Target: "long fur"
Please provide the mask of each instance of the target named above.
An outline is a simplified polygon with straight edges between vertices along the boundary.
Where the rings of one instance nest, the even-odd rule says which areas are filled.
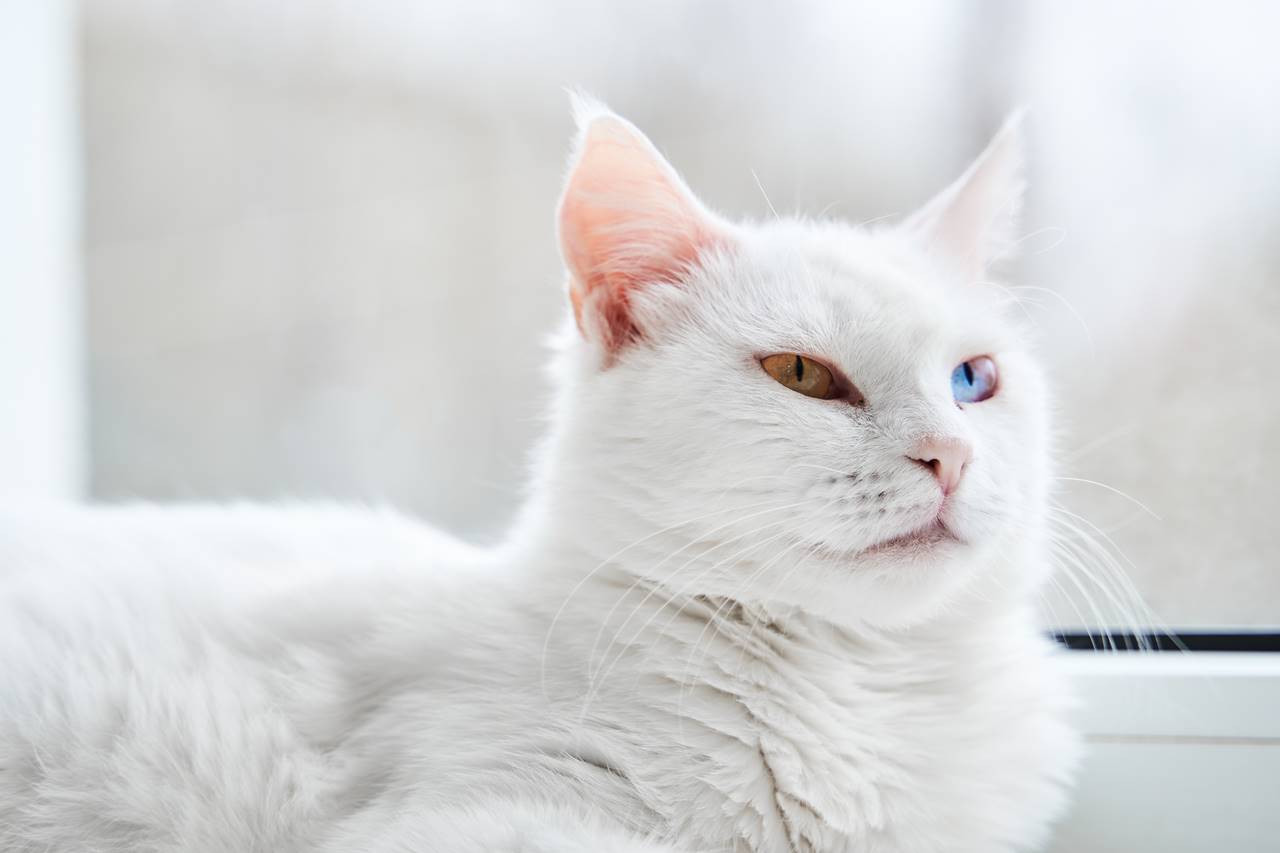
[[[637,336],[620,346],[566,322],[554,359],[560,390],[526,510],[503,545],[480,551],[391,514],[340,508],[95,509],[0,514],[0,851],[539,851],[543,853],[1017,851],[1037,848],[1063,804],[1076,744],[1062,717],[1069,700],[1030,605],[1047,572],[1044,514],[1050,472],[1044,383],[996,289],[949,270],[920,227],[868,229],[788,220],[737,226],[708,222],[722,236],[673,282],[629,278],[624,308]],[[918,435],[958,435],[974,446],[973,460],[944,513],[965,544],[876,549],[936,514],[938,485],[903,449]],[[866,398],[864,407],[803,397],[771,380],[756,360],[771,351],[814,354],[842,367]],[[990,401],[960,408],[951,399],[948,380],[953,365],[984,352],[998,359],[1001,389]],[[1009,207],[972,196],[1009,188],[957,186],[963,215]],[[948,229],[994,245],[982,221]],[[928,217],[954,215],[935,202]]]

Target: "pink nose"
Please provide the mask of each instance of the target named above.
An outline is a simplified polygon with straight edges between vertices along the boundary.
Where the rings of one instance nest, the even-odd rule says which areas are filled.
[[[947,436],[929,436],[919,441],[907,455],[911,459],[932,470],[938,481],[945,496],[951,494],[959,484],[965,467],[972,457],[972,446],[963,439]]]

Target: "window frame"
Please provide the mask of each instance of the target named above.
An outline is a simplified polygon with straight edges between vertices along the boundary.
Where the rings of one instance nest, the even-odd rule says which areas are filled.
[[[1078,696],[1073,720],[1084,737],[1084,755],[1068,812],[1055,831],[1052,853],[1082,850],[1124,850],[1128,853],[1170,853],[1214,850],[1271,851],[1280,835],[1280,631],[1190,631],[1151,644],[1155,651],[1124,651],[1126,638],[1136,648],[1133,634],[1115,636],[1121,651],[1091,651],[1092,646],[1111,649],[1097,631],[1056,634],[1064,647],[1060,657]]]

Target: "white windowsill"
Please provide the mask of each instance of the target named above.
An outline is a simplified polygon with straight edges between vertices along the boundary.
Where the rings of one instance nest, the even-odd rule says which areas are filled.
[[[1081,702],[1075,719],[1086,738],[1086,753],[1069,816],[1064,820],[1050,849],[1056,853],[1121,853],[1216,851],[1243,853],[1280,850],[1280,653],[1116,653],[1064,652],[1064,662],[1074,679]]]

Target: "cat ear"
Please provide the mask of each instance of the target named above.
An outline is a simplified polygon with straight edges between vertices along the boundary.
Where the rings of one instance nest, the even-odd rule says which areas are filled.
[[[1015,246],[1025,186],[1022,122],[1020,114],[1015,114],[1007,120],[987,147],[962,176],[904,222],[902,227],[924,242],[930,251],[967,281],[978,281],[993,262],[1009,254]]]
[[[586,337],[600,341],[608,357],[643,335],[631,310],[631,298],[637,289],[660,283],[679,283],[700,253],[718,241],[723,230],[713,215],[706,211],[648,139],[630,123],[593,102],[575,96],[574,107],[579,126],[578,141],[558,209],[558,234],[561,253],[570,277],[570,295],[579,328]]]

